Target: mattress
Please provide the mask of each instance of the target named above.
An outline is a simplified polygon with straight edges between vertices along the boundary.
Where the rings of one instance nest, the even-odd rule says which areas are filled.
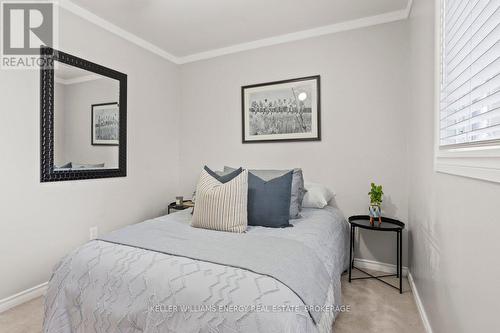
[[[331,206],[324,209],[305,209],[301,212],[302,218],[291,221],[293,228],[276,229],[259,227],[248,227],[247,234],[256,236],[281,238],[299,242],[313,251],[320,260],[329,276],[330,282],[321,319],[315,322],[296,292],[276,278],[233,265],[224,265],[212,262],[99,240],[88,242],[63,258],[54,270],[45,301],[44,332],[277,332],[330,332],[336,313],[336,306],[341,304],[340,276],[347,267],[348,225],[340,211]],[[191,217],[189,209],[148,221],[147,225],[155,226],[161,223],[177,223],[189,225]],[[300,274],[302,265],[298,261],[296,274]],[[281,264],[279,258],[275,258],[277,265]]]

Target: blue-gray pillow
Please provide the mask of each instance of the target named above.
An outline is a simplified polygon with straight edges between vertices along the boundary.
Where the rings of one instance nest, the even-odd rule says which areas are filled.
[[[228,173],[223,174],[219,174],[211,170],[208,166],[204,166],[204,170],[210,175],[214,178],[216,179],[223,184],[228,182],[242,173],[243,169],[241,167],[235,170]]]
[[[302,209],[302,203],[305,193],[303,173],[300,168],[293,169],[291,192],[290,209],[290,219],[297,219],[301,217],[300,212]],[[249,172],[267,181],[272,179],[284,175],[291,170],[268,170],[252,169],[254,170],[249,170]],[[237,169],[226,166],[224,168],[224,172],[228,173],[233,171]]]
[[[290,226],[289,221],[290,217],[289,213],[293,170],[284,175],[267,181],[248,172],[248,205],[247,209],[248,215],[248,225],[280,228]]]

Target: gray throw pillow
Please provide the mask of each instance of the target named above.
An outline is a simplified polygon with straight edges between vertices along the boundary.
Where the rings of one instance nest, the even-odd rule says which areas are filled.
[[[206,166],[204,166],[204,170],[210,175],[216,179],[223,184],[228,182],[237,176],[242,173],[243,169],[241,167],[232,171],[228,172],[223,172],[221,173],[216,171],[212,171],[211,169]]]
[[[302,204],[303,198],[306,192],[304,185],[303,171],[299,168],[295,168],[293,171],[291,191],[290,206],[290,218],[295,219],[300,218],[300,212],[302,209]],[[249,170],[249,172],[265,180],[270,180],[281,176],[291,171],[292,170]],[[237,169],[231,167],[225,166],[224,171],[225,173],[230,172]]]
[[[104,163],[94,164],[86,164],[72,163],[72,168],[75,169],[93,169],[104,168],[105,164]]]
[[[289,222],[290,198],[291,194],[292,176],[293,172],[291,171],[284,175],[267,181],[249,172],[248,175],[248,225],[281,228],[290,226]]]
[[[226,172],[223,170],[212,170],[213,172],[220,176],[226,175],[228,172]]]
[[[56,166],[53,168],[58,169],[68,169],[72,168],[72,162],[69,162],[65,164],[58,167]]]

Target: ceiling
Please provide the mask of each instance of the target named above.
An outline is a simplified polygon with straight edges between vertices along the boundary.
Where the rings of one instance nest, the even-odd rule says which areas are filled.
[[[101,79],[108,79],[108,78],[80,68],[65,64],[57,61],[54,70],[54,80],[58,83],[66,85],[85,82],[90,81]]]
[[[104,0],[71,0],[72,3],[80,7],[176,57],[182,57],[263,39],[363,18],[407,9],[408,0]]]
[[[55,69],[55,73],[56,77],[57,77],[64,80],[71,80],[87,76],[92,73],[74,66],[67,65],[63,63],[58,62],[56,63],[57,67]]]

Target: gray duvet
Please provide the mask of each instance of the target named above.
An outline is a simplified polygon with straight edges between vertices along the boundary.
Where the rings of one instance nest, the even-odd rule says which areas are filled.
[[[63,259],[55,269],[46,298],[44,332],[326,332],[330,330],[336,311],[335,305],[340,303],[340,275],[347,266],[346,256],[348,227],[343,216],[336,208],[328,207],[324,209],[303,209],[303,218],[292,221],[294,228],[277,229],[250,227],[245,235],[196,229],[189,226],[191,216],[187,210],[121,229],[98,240],[87,243]]]

